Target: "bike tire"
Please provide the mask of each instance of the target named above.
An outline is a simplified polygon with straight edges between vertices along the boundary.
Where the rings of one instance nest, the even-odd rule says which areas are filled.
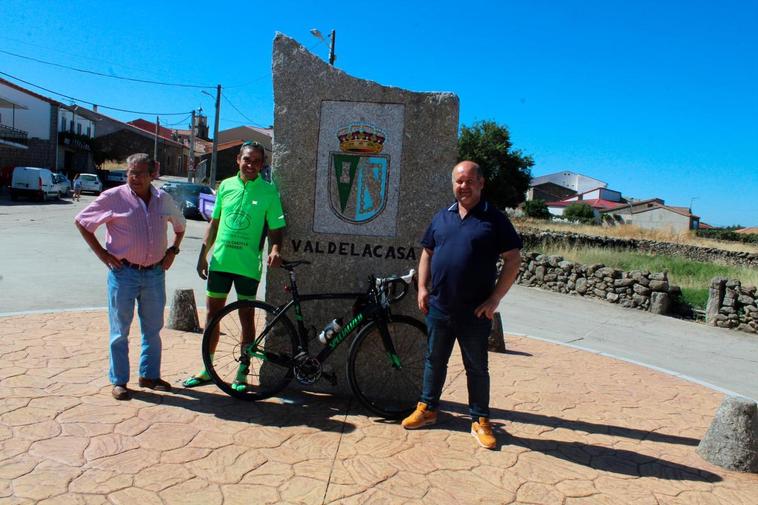
[[[412,317],[396,315],[387,324],[389,334],[400,361],[400,367],[396,367],[385,348],[378,321],[372,321],[363,328],[352,342],[347,363],[347,374],[351,388],[355,396],[369,411],[383,418],[396,419],[409,415],[414,409],[421,395],[425,355],[427,347],[427,333],[425,325]]]
[[[243,359],[241,341],[243,319],[255,321],[255,340],[259,339],[267,323],[275,318],[275,308],[262,301],[235,301],[226,306],[214,316],[203,333],[202,355],[206,370],[215,384],[223,391],[234,398],[251,401],[269,398],[284,389],[293,377],[292,361],[297,344],[295,327],[286,315],[282,315],[247,356],[249,360],[249,369],[245,377],[246,386],[241,390],[233,386]],[[218,341],[214,352],[212,352],[213,333],[218,329]]]

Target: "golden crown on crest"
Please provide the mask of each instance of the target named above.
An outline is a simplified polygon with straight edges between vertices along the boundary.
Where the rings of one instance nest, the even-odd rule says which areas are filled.
[[[376,154],[382,151],[385,138],[385,132],[381,129],[372,125],[357,123],[353,123],[345,127],[340,128],[337,135],[339,142],[341,151],[346,152],[367,153]]]

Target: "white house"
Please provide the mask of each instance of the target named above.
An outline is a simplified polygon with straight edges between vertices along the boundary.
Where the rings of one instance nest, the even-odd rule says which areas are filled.
[[[55,169],[57,127],[53,122],[57,116],[58,102],[33,92],[4,79],[0,78],[0,168],[18,166],[34,166]]]
[[[603,181],[580,174],[568,171],[564,171],[533,178],[531,183],[530,188],[550,183],[572,190],[577,193],[583,193],[598,188],[606,188],[608,184]]]

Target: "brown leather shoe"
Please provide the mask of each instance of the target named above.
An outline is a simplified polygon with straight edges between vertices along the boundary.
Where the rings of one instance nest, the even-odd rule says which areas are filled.
[[[152,389],[159,391],[163,391],[168,392],[172,390],[172,386],[167,382],[159,378],[153,379],[149,379],[140,377],[138,383],[140,387]]]
[[[131,399],[131,395],[129,391],[125,385],[114,385],[112,391],[112,396],[117,400],[127,400]]]

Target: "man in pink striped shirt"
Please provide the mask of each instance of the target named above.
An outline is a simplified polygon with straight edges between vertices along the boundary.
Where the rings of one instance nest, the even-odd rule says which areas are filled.
[[[161,348],[160,331],[162,327],[166,301],[165,284],[165,271],[169,269],[178,253],[185,229],[185,220],[171,196],[153,187],[151,181],[157,174],[156,165],[146,153],[132,154],[127,160],[127,183],[105,191],[75,217],[75,224],[90,248],[108,268],[108,294],[110,337],[110,360],[109,379],[113,385],[112,394],[117,400],[129,400],[130,393],[126,386],[129,379],[128,338],[136,300],[142,335],[142,340],[138,382],[140,386],[161,391],[171,391],[171,385],[160,378]],[[96,238],[95,231],[102,224],[106,225],[105,248]],[[167,226],[170,221],[174,234],[173,246],[167,248]]]

